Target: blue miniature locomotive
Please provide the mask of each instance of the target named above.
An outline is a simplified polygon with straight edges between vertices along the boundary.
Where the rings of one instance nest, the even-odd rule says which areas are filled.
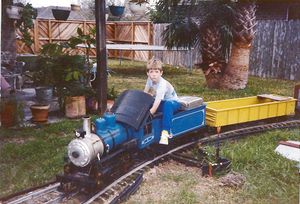
[[[84,118],[83,131],[77,133],[77,138],[71,141],[68,146],[68,156],[70,161],[77,167],[84,167],[88,165],[94,160],[101,160],[101,158],[123,148],[128,144],[132,147],[140,149],[145,148],[154,143],[158,143],[160,138],[160,134],[162,130],[162,120],[161,113],[156,114],[153,118],[149,119],[149,110],[153,102],[153,97],[141,91],[133,90],[130,90],[123,92],[116,102],[112,109],[112,112],[105,113],[103,117],[96,119],[94,133],[91,132],[89,118]],[[171,130],[174,140],[185,133],[193,131],[205,126],[205,104],[203,104],[201,98],[191,97],[182,97],[182,109],[173,115]]]

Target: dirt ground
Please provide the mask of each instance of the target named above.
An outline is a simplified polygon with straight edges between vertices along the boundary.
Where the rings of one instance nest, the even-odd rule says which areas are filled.
[[[150,203],[216,203],[220,204],[237,203],[241,203],[241,200],[237,196],[238,191],[240,191],[241,187],[245,181],[244,177],[241,175],[229,175],[218,178],[210,177],[203,177],[199,168],[193,167],[188,167],[174,161],[169,161],[159,166],[157,166],[144,173],[144,180],[138,191],[127,200],[125,204]],[[228,184],[228,176],[230,177],[229,180],[231,187],[225,185]]]

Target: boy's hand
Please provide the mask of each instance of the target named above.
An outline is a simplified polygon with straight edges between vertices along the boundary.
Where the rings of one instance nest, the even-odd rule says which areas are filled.
[[[154,116],[155,115],[151,114],[151,111],[149,115],[150,120],[152,120]]]
[[[155,111],[154,112],[153,108],[150,109],[150,114],[153,115],[154,115]]]

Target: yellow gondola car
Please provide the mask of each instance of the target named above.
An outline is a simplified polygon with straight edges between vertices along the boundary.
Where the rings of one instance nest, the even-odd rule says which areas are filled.
[[[207,102],[206,115],[206,121],[207,125],[214,127],[219,127],[234,124],[253,121],[258,120],[275,117],[287,115],[291,115],[295,114],[296,99],[289,97],[282,96],[270,94],[263,94],[257,96],[225,100],[221,100],[217,101]]]

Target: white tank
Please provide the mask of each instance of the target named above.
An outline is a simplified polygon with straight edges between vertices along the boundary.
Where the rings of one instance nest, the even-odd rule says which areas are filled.
[[[104,146],[101,140],[96,134],[90,133],[86,137],[82,138],[77,138],[71,141],[68,146],[68,156],[72,163],[77,166],[80,167],[84,167],[88,165],[91,161],[97,157],[97,155],[102,156],[102,155],[104,151]]]

